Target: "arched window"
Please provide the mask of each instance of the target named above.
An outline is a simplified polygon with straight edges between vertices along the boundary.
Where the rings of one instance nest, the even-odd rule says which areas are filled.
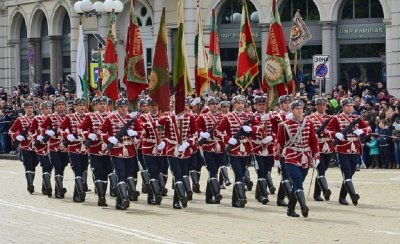
[[[226,1],[220,12],[220,16],[218,18],[221,24],[240,24],[241,20],[241,15],[242,11],[243,3],[242,1]],[[252,23],[258,23],[259,19],[257,11],[254,5],[251,1],[248,1],[247,6],[249,14],[250,19]]]
[[[136,13],[139,27],[142,27],[144,22],[145,26],[152,26],[152,23],[151,14],[146,7],[138,2],[136,5],[137,6]]]
[[[48,26],[46,18],[43,18],[43,20],[41,26],[41,46],[40,44],[41,50],[41,82],[50,81],[50,43],[48,35]]]
[[[304,21],[319,21],[320,17],[318,9],[313,0],[286,0],[280,7],[281,18],[281,22],[292,21],[293,18],[297,10],[300,10],[301,15]]]
[[[20,41],[19,45],[20,53],[20,81],[26,83],[30,82],[29,81],[29,69],[28,50],[28,49],[27,28],[25,22],[26,21],[22,21],[20,32]]]
[[[71,67],[70,38],[71,27],[70,23],[70,19],[67,13],[66,13],[63,20],[62,33],[62,68],[63,76],[61,77],[65,78],[66,76],[67,75],[71,73]]]
[[[345,0],[342,6],[343,6],[342,9],[340,19],[344,20],[365,19],[384,18],[383,10],[381,5],[378,0]]]

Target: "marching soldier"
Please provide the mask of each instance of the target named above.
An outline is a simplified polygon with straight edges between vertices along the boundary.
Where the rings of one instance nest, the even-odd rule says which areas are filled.
[[[276,136],[278,132],[278,125],[288,119],[292,117],[292,113],[290,111],[290,104],[292,101],[291,95],[283,95],[279,97],[280,111],[274,111],[270,113],[270,119],[272,126],[272,131]],[[284,201],[285,195],[289,197],[292,188],[286,168],[285,163],[285,158],[278,158],[275,163],[276,165],[280,165],[281,173],[282,178],[279,187],[277,197],[277,206],[287,206],[287,203]]]
[[[34,179],[36,166],[38,165],[38,159],[36,154],[33,148],[32,141],[28,134],[28,131],[31,125],[32,121],[34,117],[34,105],[32,101],[24,101],[23,106],[25,115],[18,117],[10,128],[9,130],[9,134],[14,144],[19,144],[23,160],[23,164],[25,169],[25,174],[27,182],[27,188],[28,192],[32,194],[34,191],[34,187],[33,183]]]
[[[207,170],[209,171],[209,177],[207,181],[206,192],[206,203],[213,204],[219,204],[222,197],[220,193],[220,188],[219,183],[217,177],[218,169],[222,162],[223,155],[224,149],[224,145],[222,141],[215,138],[210,138],[218,122],[222,120],[223,116],[222,112],[218,112],[218,106],[219,102],[216,97],[208,97],[206,102],[209,111],[205,113],[200,114],[196,120],[197,125],[200,133],[200,137],[204,142],[201,146],[201,150],[203,151],[204,159],[207,166]]]
[[[134,142],[134,138],[140,136],[139,133],[142,129],[140,123],[136,120],[138,112],[134,112],[128,115],[128,100],[125,98],[121,98],[116,101],[117,111],[109,115],[100,126],[100,131],[103,140],[107,145],[107,147],[112,147],[109,151],[109,153],[117,175],[118,181],[118,189],[116,203],[116,209],[126,210],[129,206],[131,201],[137,201],[138,197],[140,194],[137,190],[137,181],[134,177],[135,170],[137,172],[138,163],[136,156],[136,150]],[[128,128],[127,125],[131,125]],[[129,198],[128,195],[128,190],[129,192]]]
[[[180,115],[176,115],[172,112],[167,112],[159,118],[158,123],[165,127],[165,134],[164,138],[166,155],[168,158],[169,164],[175,180],[174,189],[173,208],[178,209],[187,207],[187,201],[192,199],[192,193],[190,185],[190,180],[188,175],[189,171],[190,157],[194,147],[197,142],[197,128],[194,116],[185,112]]]
[[[316,98],[315,103],[318,110],[307,117],[310,121],[311,120],[317,133],[319,144],[319,148],[320,162],[317,168],[318,177],[316,177],[313,197],[315,201],[324,201],[321,197],[321,190],[323,194],[326,201],[329,201],[331,193],[331,191],[328,186],[327,179],[326,181],[325,173],[329,166],[330,161],[332,157],[333,151],[332,141],[328,133],[324,133],[325,129],[320,127],[324,125],[326,126],[332,116],[326,114],[326,105],[328,101],[324,98]]]
[[[238,95],[232,98],[233,111],[224,116],[222,120],[218,124],[214,132],[215,136],[224,142],[227,146],[233,148],[229,151],[227,150],[232,168],[235,174],[235,183],[232,195],[232,207],[239,207],[243,208],[247,202],[244,185],[242,181],[244,176],[247,164],[251,159],[251,143],[249,138],[251,135],[252,130],[250,126],[244,124],[245,122],[249,122],[249,116],[242,110],[244,109],[245,97],[241,95]]]
[[[41,114],[34,117],[31,126],[29,130],[29,134],[30,134],[32,138],[36,139],[35,144],[34,142],[35,151],[38,156],[39,161],[42,168],[42,177],[43,181],[42,186],[42,194],[46,195],[50,198],[52,196],[51,177],[51,173],[53,166],[50,161],[48,153],[48,147],[47,143],[40,143],[43,141],[44,137],[42,134],[41,126],[43,122],[46,118],[52,111],[52,103],[47,101],[40,103]]]
[[[69,157],[65,147],[62,142],[61,130],[58,129],[61,124],[65,115],[66,105],[66,101],[61,97],[55,99],[54,103],[55,109],[54,113],[53,113],[46,117],[46,118],[41,125],[42,133],[44,138],[42,143],[44,143],[46,138],[48,141],[48,149],[50,157],[50,163],[54,166],[55,174],[55,198],[64,198],[65,194],[68,191],[63,186],[63,181],[64,171],[69,162]]]
[[[346,98],[341,101],[343,112],[333,117],[328,124],[326,129],[329,131],[331,138],[335,138],[338,142],[335,148],[336,153],[337,151],[340,167],[344,180],[341,187],[339,199],[339,203],[343,205],[348,205],[346,198],[347,193],[349,193],[353,204],[357,206],[360,196],[356,192],[352,181],[352,177],[356,170],[356,165],[362,151],[360,139],[358,137],[362,135],[362,134],[367,135],[371,133],[371,129],[368,123],[360,118],[351,114],[354,110],[354,102],[352,98]],[[345,129],[351,133],[343,134]],[[354,120],[359,120],[358,122],[354,124]]]
[[[253,152],[255,159],[255,166],[257,173],[258,178],[255,195],[256,199],[263,204],[267,204],[269,201],[267,191],[268,186],[272,195],[275,193],[275,188],[272,181],[271,172],[274,162],[273,152],[274,138],[272,132],[272,127],[271,123],[269,119],[269,115],[266,111],[266,96],[258,96],[254,98],[254,104],[257,111],[256,118],[260,123],[253,127],[253,132],[252,142]]]
[[[83,175],[85,170],[87,173],[88,163],[88,156],[87,151],[84,145],[85,138],[83,138],[80,132],[79,127],[82,123],[85,116],[86,103],[83,98],[76,98],[74,102],[75,108],[75,113],[67,114],[64,119],[59,128],[63,131],[64,144],[67,148],[71,162],[71,165],[74,172],[75,178],[75,185],[74,189],[73,198],[74,202],[84,202],[86,195],[84,185],[85,179]]]
[[[141,141],[141,149],[143,157],[148,169],[148,173],[150,174],[150,185],[151,189],[149,189],[148,194],[147,202],[151,205],[158,205],[162,202],[161,187],[165,188],[164,183],[160,184],[159,179],[162,179],[163,183],[164,181],[162,176],[160,177],[163,161],[163,153],[165,146],[165,142],[162,142],[158,129],[158,106],[154,101],[149,98],[147,100],[149,107],[149,112],[141,114],[138,120],[143,128],[143,132]]]
[[[144,159],[144,157],[142,153],[142,138],[141,138],[135,142],[137,149],[137,158],[142,164],[143,170],[142,178],[142,193],[149,193],[151,189],[150,188],[150,184],[149,180],[147,167],[147,163]],[[148,97],[143,97],[139,100],[138,104],[139,110],[139,115],[145,113],[149,113],[149,102],[150,98]],[[138,168],[134,175],[136,179],[137,177],[139,169],[140,168]],[[143,174],[147,174],[145,175],[143,175]]]
[[[93,171],[94,176],[95,186],[97,190],[98,198],[98,206],[107,206],[105,195],[108,181],[107,176],[111,174],[113,170],[111,160],[109,156],[104,152],[106,144],[101,140],[101,136],[99,132],[99,128],[110,113],[106,112],[107,106],[107,97],[102,96],[91,100],[95,111],[91,113],[87,113],[83,120],[79,126],[82,131],[83,137],[87,140],[85,144],[87,148],[91,161],[91,167]],[[115,190],[117,182],[116,178],[113,180],[111,177],[110,184],[112,181],[114,185],[109,188]]]
[[[293,112],[293,117],[280,123],[278,127],[277,144],[277,155],[285,158],[285,162],[289,176],[293,183],[293,190],[290,191],[287,215],[291,217],[300,217],[295,211],[296,202],[299,202],[303,217],[308,217],[309,208],[306,206],[303,184],[305,178],[308,172],[309,167],[313,165],[312,158],[316,159],[314,166],[315,166],[319,163],[318,140],[314,128],[313,123],[309,120],[303,117],[304,102],[300,100],[295,100],[289,105]]]
[[[196,193],[201,193],[199,181],[200,181],[201,172],[202,164],[202,160],[203,160],[198,149],[198,147],[196,143],[192,148],[193,149],[190,160],[191,164],[189,166],[189,173],[192,180],[192,191]],[[187,113],[189,113],[194,116],[196,120],[198,116],[197,112],[199,111],[199,105],[201,101],[200,97],[195,98],[187,99],[185,109]]]
[[[219,179],[220,189],[226,189],[225,185],[226,186],[229,186],[233,183],[231,183],[229,178],[228,171],[229,159],[227,154],[225,150],[222,150],[223,154],[223,156],[221,166],[219,172]],[[228,101],[221,101],[220,103],[220,107],[221,115],[222,117],[230,112],[230,102]]]

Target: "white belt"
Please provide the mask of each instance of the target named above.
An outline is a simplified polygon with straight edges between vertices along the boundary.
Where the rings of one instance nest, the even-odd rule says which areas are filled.
[[[297,147],[289,147],[285,149],[290,149],[294,151],[301,152],[305,152],[310,151],[310,147],[301,148]]]

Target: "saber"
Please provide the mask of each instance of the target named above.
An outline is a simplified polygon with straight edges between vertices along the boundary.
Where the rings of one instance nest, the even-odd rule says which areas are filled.
[[[307,195],[307,197],[309,197],[312,185],[314,177],[315,167],[313,167],[312,175],[311,178],[312,176],[310,183]]]

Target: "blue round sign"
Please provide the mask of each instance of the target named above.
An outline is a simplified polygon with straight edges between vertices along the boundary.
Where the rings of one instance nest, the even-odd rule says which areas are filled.
[[[316,74],[318,77],[322,77],[326,76],[328,71],[328,67],[324,64],[319,64],[316,68]]]

